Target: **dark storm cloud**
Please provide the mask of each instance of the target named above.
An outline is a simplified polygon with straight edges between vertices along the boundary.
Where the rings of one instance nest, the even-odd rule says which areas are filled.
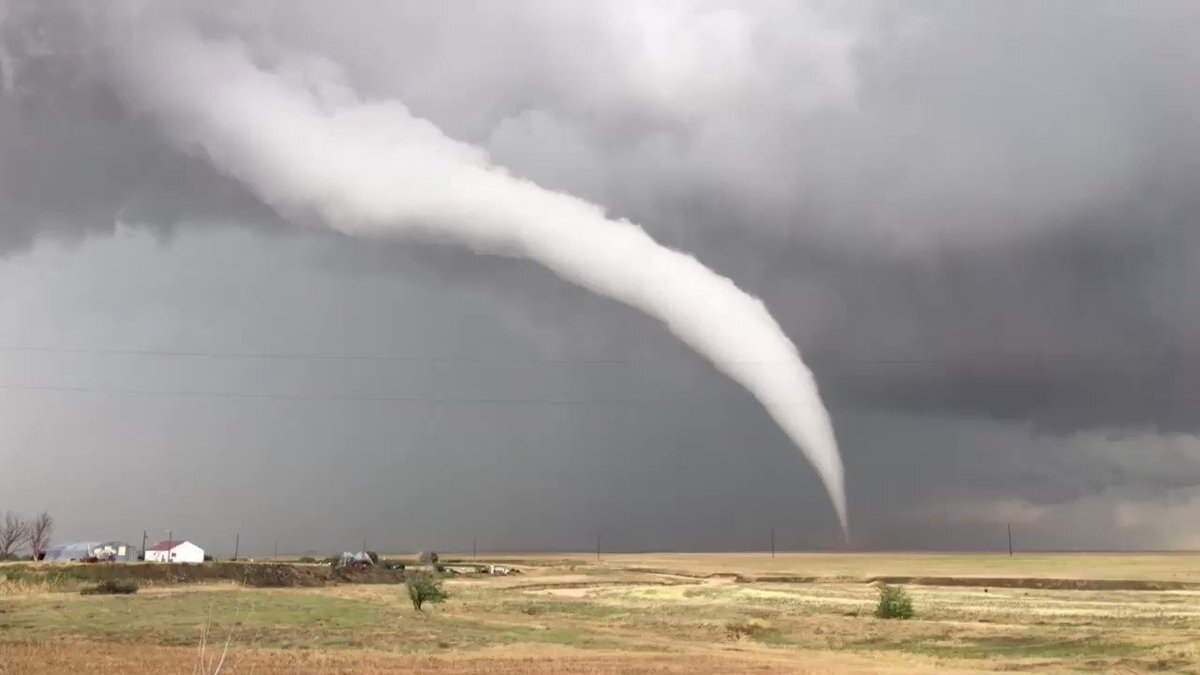
[[[645,224],[660,239],[693,252],[763,297],[815,358],[826,388],[863,405],[1035,420],[1048,430],[1147,424],[1175,430],[1195,428],[1188,412],[1197,401],[1194,255],[1199,247],[1194,187],[1200,179],[1200,88],[1194,86],[1200,16],[1191,3],[1009,4],[1003,10],[934,2],[901,9],[881,4],[823,19],[810,33],[849,48],[774,50],[779,6],[763,6],[752,31],[765,47],[749,52],[757,81],[731,69],[715,72],[712,86],[697,91],[678,84],[670,101],[646,93],[646,82],[630,74],[646,55],[624,49],[618,11],[559,11],[537,2],[510,9],[459,13],[371,6],[396,20],[385,29],[316,31],[313,5],[280,20],[347,66],[356,82],[381,94],[392,92],[451,131],[491,149],[496,160],[547,185],[577,192]],[[509,286],[559,318],[580,304],[578,291],[515,281]],[[594,333],[612,330],[614,316],[591,312]],[[700,62],[676,67],[677,80],[685,83]],[[686,46],[689,25],[680,20],[672,37]],[[356,27],[355,16],[334,18]]]
[[[832,393],[871,405],[922,412],[946,412],[1034,422],[1050,432],[1109,426],[1156,426],[1167,431],[1196,431],[1194,409],[1200,397],[1196,344],[1194,255],[1200,246],[1192,219],[1191,195],[1174,194],[1176,214],[1162,217],[1163,204],[1152,199],[1124,213],[1117,228],[1111,211],[1096,215],[1087,228],[1064,228],[1033,241],[981,251],[940,255],[935,264],[915,267],[887,261],[822,272],[842,304],[839,312],[827,316],[821,336],[808,344],[832,379]],[[768,301],[782,302],[768,287],[763,294]],[[797,312],[796,325],[803,323],[804,312]]]
[[[1086,512],[1102,534],[1122,503],[1196,487],[1195,454],[1165,452],[1155,432],[1200,432],[1200,276],[1200,195],[1200,8],[1193,2],[1015,3],[870,3],[811,11],[793,3],[700,3],[677,10],[630,3],[399,3],[365,0],[334,11],[324,2],[232,4],[221,9],[175,2],[212,34],[243,36],[264,54],[310,52],[344,68],[348,82],[370,97],[399,99],[453,136],[488,149],[495,161],[548,187],[579,194],[643,224],[658,240],[694,254],[763,299],[806,354],[833,409],[847,457],[849,489],[855,512],[886,513],[891,498],[916,510],[925,500],[987,498],[995,508],[962,509],[981,518],[1027,517],[1053,524]],[[167,231],[183,223],[236,223],[277,230],[286,227],[235,182],[161,140],[154,128],[125,111],[96,64],[80,59],[74,13],[12,1],[0,30],[0,246],[13,250],[39,237],[111,232],[117,219]],[[555,358],[612,358],[665,365],[679,383],[695,378],[712,397],[736,401],[745,424],[750,406],[647,318],[570,286],[529,264],[428,244],[367,244],[331,237],[313,255],[319,266],[346,275],[393,274],[435,288],[452,288],[494,301],[509,328]],[[928,531],[869,515],[862,536],[884,546],[895,535],[935,543],[948,515],[926,512]],[[906,466],[925,478],[909,490],[880,483]],[[684,450],[662,450],[664,464],[689,462]],[[715,448],[701,467],[722,471]],[[1082,504],[1057,516],[1037,509]],[[654,501],[630,496],[632,513]],[[1113,429],[1138,441],[1109,442]],[[953,540],[972,541],[971,522]]]
[[[204,161],[179,153],[124,108],[93,55],[87,53],[89,42],[87,23],[67,4],[12,2],[0,8],[0,149],[0,250],[25,247],[38,236],[76,237],[84,233],[110,234],[118,221],[147,225],[166,231],[181,222],[232,219],[262,223],[270,220],[269,212],[232,180],[216,174]]]

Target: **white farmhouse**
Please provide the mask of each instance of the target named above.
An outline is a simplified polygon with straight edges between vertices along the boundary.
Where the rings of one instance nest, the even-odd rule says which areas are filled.
[[[145,551],[145,562],[195,563],[200,563],[204,561],[204,550],[188,541],[175,540],[161,541]]]

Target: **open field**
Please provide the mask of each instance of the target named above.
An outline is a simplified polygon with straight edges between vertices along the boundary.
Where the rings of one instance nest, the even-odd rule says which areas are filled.
[[[822,580],[869,580],[880,577],[918,577],[1102,580],[1160,582],[1166,584],[1192,585],[1200,591],[1200,553],[1043,553],[1021,554],[1011,557],[1006,554],[936,553],[779,553],[774,557],[764,552],[750,553],[674,553],[604,554],[597,564],[594,554],[495,555],[488,559],[499,561],[557,564],[572,560],[628,569],[668,570],[676,573],[706,575],[732,574],[749,578],[810,577]]]
[[[310,570],[298,573],[296,586],[256,588],[237,580],[255,572],[221,563],[185,578],[158,579],[153,565],[135,565],[150,584],[133,596],[91,596],[69,591],[76,566],[1,566],[0,599],[0,673],[79,671],[105,665],[154,669],[159,672],[195,672],[203,640],[206,660],[217,658],[230,645],[223,672],[640,673],[743,672],[803,672],[902,673],[1019,670],[1043,672],[1200,672],[1200,555],[1075,555],[779,554],[652,554],[595,556],[561,555],[487,556],[517,564],[523,573],[507,577],[459,577],[446,581],[452,600],[423,613],[413,612],[401,587],[381,579],[322,578],[321,585],[306,582],[327,573]],[[885,621],[872,617],[879,577],[906,579],[918,613],[912,621]],[[83,566],[92,577],[121,566]],[[273,570],[266,579],[289,577]]]

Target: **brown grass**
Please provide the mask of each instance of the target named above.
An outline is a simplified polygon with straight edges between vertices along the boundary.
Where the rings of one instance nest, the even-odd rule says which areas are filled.
[[[515,650],[479,655],[416,656],[366,651],[345,652],[306,650],[232,650],[228,660],[239,663],[235,673],[250,672],[266,674],[319,673],[366,675],[382,675],[386,673],[432,673],[450,675],[587,674],[592,675],[726,673],[928,673],[933,662],[897,665],[878,658],[827,653],[806,654],[803,660],[753,653],[678,655],[582,653],[545,647],[534,652]],[[191,672],[196,660],[195,648],[84,644],[6,647],[0,665],[0,673],[62,673],[103,672],[111,670],[165,673]],[[970,670],[938,669],[947,673],[978,672]]]
[[[523,556],[523,574],[507,577],[460,577],[447,581],[452,601],[421,614],[410,609],[401,586],[345,583],[317,587],[251,588],[230,583],[154,585],[132,597],[83,596],[36,587],[0,597],[0,673],[149,669],[159,672],[192,671],[202,628],[218,643],[230,635],[232,672],[627,673],[740,672],[977,672],[997,670],[1200,673],[1200,590],[1161,590],[1173,583],[1193,583],[1200,560],[1194,556],[1038,556],[1027,559],[974,555],[722,555],[649,554],[604,557],[598,565],[581,556]],[[943,585],[909,586],[918,616],[903,623],[872,618],[878,590],[869,580],[881,576],[953,581]],[[1078,579],[1085,583],[1024,588],[1029,579]],[[1140,590],[1118,590],[1107,581],[1138,580]]]
[[[692,575],[730,574],[747,577],[778,576],[836,581],[859,581],[877,577],[966,577],[1068,579],[1075,580],[1117,580],[1200,583],[1200,553],[1132,553],[1110,554],[1078,553],[1019,553],[1011,558],[1005,553],[780,553],[773,558],[767,553],[680,553],[604,554],[598,565],[620,569],[646,569]],[[520,561],[535,565],[561,566],[573,564],[581,566],[597,565],[594,554],[499,555],[488,559]]]

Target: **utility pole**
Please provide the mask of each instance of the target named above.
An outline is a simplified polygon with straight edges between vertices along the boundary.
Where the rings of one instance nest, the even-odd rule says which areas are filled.
[[[146,550],[147,534],[146,530],[143,530],[142,548],[142,559],[144,562]]]
[[[477,559],[477,539],[473,539],[473,547],[472,551],[473,551],[472,555],[473,559]]]
[[[238,560],[238,555],[240,547],[240,531],[235,536],[235,550],[233,560]]]
[[[1008,542],[1009,556],[1012,557],[1013,555],[1012,534],[1011,525],[1011,521],[1008,525]]]
[[[278,558],[278,543],[277,538],[274,543],[274,549],[273,558]]]
[[[775,542],[775,528],[771,528],[770,534],[771,546],[771,557],[775,559],[775,549],[776,551]]]
[[[596,539],[596,561],[600,561],[601,540],[599,531],[597,532]]]

